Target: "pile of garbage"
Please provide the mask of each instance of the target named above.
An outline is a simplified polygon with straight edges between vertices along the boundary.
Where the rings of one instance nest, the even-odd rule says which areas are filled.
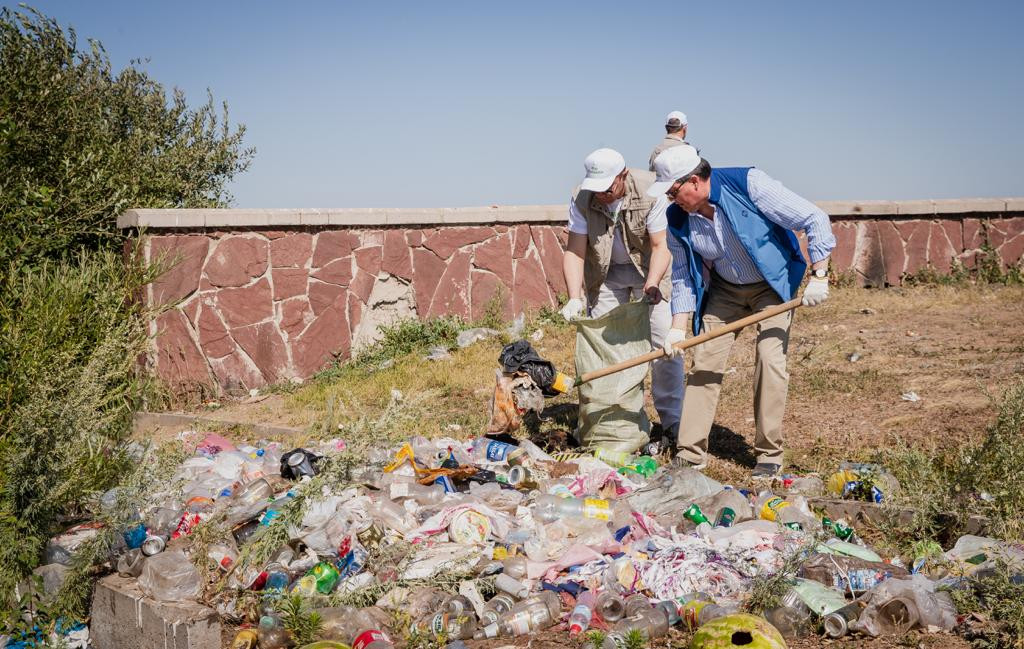
[[[161,492],[153,494],[111,559],[119,574],[135,579],[146,596],[165,601],[197,600],[215,606],[224,621],[241,626],[231,647],[271,649],[296,646],[282,616],[281,603],[291,593],[301,593],[321,617],[314,647],[388,648],[417,634],[454,648],[477,639],[523,636],[547,630],[605,649],[624,647],[630,637],[658,638],[677,626],[695,631],[691,647],[785,646],[785,639],[818,632],[827,636],[901,634],[911,629],[952,630],[958,617],[947,589],[962,587],[966,578],[992,570],[997,558],[1024,566],[1024,550],[986,537],[964,536],[938,561],[886,559],[860,541],[847,521],[824,518],[812,510],[807,499],[827,493],[878,500],[900,486],[876,466],[846,464],[832,476],[783,476],[755,491],[724,485],[690,467],[660,466],[656,458],[605,451],[551,455],[526,439],[511,443],[487,437],[466,441],[417,437],[394,449],[376,449],[335,483],[322,479],[346,449],[341,440],[287,451],[274,443],[237,446],[219,435],[196,436],[195,451]],[[97,529],[86,524],[50,541],[41,575],[57,583],[79,544]],[[774,575],[784,575],[776,600],[750,607],[755,585]],[[252,548],[269,538],[286,539],[255,564]],[[258,616],[236,603],[242,593],[255,593],[260,602]],[[231,532],[212,540],[196,531],[215,521]],[[213,580],[224,585],[215,601],[207,597]],[[115,506],[117,491],[104,494],[105,505]],[[764,617],[742,612],[754,608]]]

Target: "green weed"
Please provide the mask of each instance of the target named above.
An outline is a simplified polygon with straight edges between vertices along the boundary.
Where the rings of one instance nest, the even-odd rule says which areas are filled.
[[[281,614],[282,625],[291,635],[295,644],[300,646],[313,642],[323,625],[323,620],[318,612],[309,610],[309,606],[301,594],[293,593],[282,598],[278,604],[278,610]]]

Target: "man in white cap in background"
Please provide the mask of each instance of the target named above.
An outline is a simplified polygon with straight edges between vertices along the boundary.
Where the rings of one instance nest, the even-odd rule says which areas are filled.
[[[665,126],[666,134],[663,140],[654,148],[649,160],[649,167],[650,171],[655,171],[654,163],[656,158],[664,151],[672,147],[688,143],[685,140],[687,129],[687,117],[682,111],[672,111],[667,115]]]
[[[584,158],[586,176],[574,193],[569,206],[569,237],[563,260],[563,271],[569,298],[561,313],[566,320],[582,317],[588,306],[590,317],[599,317],[619,305],[641,297],[646,298],[650,305],[651,342],[655,347],[662,346],[672,318],[667,300],[671,289],[671,282],[667,272],[671,264],[671,256],[667,245],[665,211],[670,202],[664,195],[651,198],[646,192],[656,179],[652,172],[626,168],[623,156],[613,149],[601,148]],[[669,437],[673,446],[682,403],[684,366],[682,356],[658,359],[652,363],[652,388],[654,405],[659,416],[663,434]]]
[[[692,319],[689,329],[695,336],[703,330],[712,331],[741,318],[795,298],[807,266],[793,230],[806,232],[812,275],[801,300],[804,306],[815,306],[828,299],[828,259],[836,243],[827,213],[756,168],[713,168],[688,144],[664,151],[655,162],[657,181],[647,190],[650,197],[668,196],[673,202],[666,214],[673,261],[672,327],[664,344],[667,355],[678,352],[672,345],[685,339],[688,319]],[[755,447],[758,461],[752,476],[760,478],[775,476],[781,469],[783,454],[782,422],[789,381],[786,358],[792,310],[758,322],[754,381]],[[694,348],[692,371],[688,374],[678,439],[677,460],[700,469],[705,465],[709,436],[730,351],[738,332],[713,339]]]

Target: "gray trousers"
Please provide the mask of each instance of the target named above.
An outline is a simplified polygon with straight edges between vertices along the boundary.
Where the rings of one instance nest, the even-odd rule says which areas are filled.
[[[663,429],[679,425],[684,391],[684,361],[683,354],[671,359],[664,358],[651,362],[653,401]],[[600,317],[619,305],[644,297],[643,290],[645,279],[631,264],[617,264],[611,266],[599,293],[596,304],[590,306],[590,317]],[[665,301],[649,308],[650,314],[651,343],[654,348],[661,348],[671,324],[672,317],[669,301]]]

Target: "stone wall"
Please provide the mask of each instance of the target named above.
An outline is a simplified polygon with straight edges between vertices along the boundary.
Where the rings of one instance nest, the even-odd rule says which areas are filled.
[[[561,271],[562,250],[566,239],[564,206],[374,210],[129,210],[118,219],[119,226],[142,232],[146,260],[162,259],[176,264],[147,290],[149,304],[176,303],[151,324],[156,343],[147,363],[173,391],[190,391],[201,385],[236,393],[278,381],[303,379],[375,338],[379,326],[403,317],[452,315],[475,320],[493,303],[500,303],[506,317],[530,307],[554,306],[565,289]],[[831,202],[820,205],[831,214],[838,244],[833,256],[836,271],[852,273],[861,286],[898,285],[904,277],[928,266],[947,273],[955,259],[972,268],[983,243],[993,246],[1005,265],[1019,263],[1024,252],[1024,199],[980,199],[963,201]]]

